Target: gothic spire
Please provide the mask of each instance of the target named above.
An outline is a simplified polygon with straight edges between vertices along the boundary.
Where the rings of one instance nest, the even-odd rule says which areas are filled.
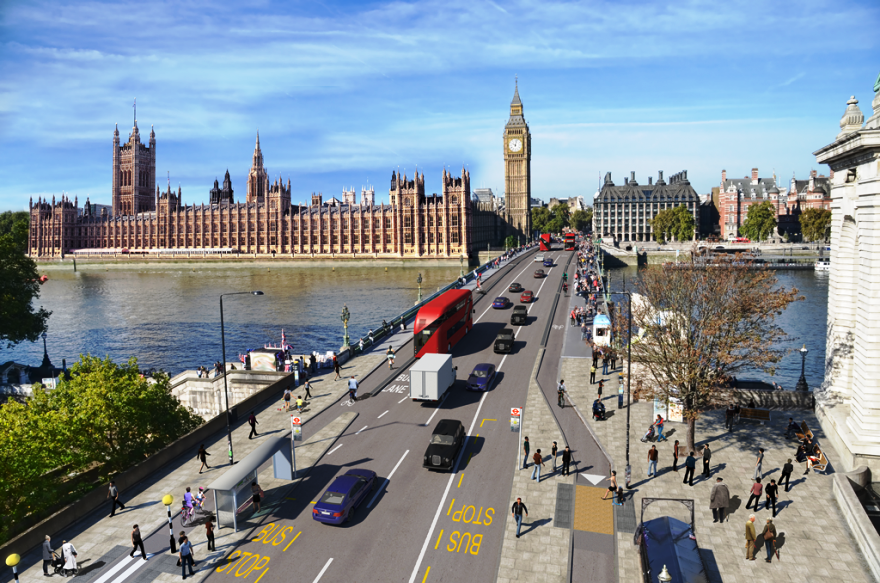
[[[522,105],[518,92],[518,77],[516,77],[515,80],[515,92],[512,100],[511,105]]]

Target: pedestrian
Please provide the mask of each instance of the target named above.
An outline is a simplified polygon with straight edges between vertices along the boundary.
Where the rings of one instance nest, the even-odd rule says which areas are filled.
[[[617,491],[618,487],[616,476],[616,471],[612,471],[609,479],[610,483],[608,489],[602,499],[603,500],[607,499],[609,492],[612,494],[612,500],[613,502],[614,495]]]
[[[598,397],[601,401],[602,397],[603,390],[604,384],[604,379],[600,379],[598,382]]]
[[[348,382],[349,394],[349,402],[356,402],[357,398],[358,383],[353,374]]]
[[[780,486],[785,481],[785,492],[789,492],[789,479],[793,471],[792,459],[790,457],[784,465],[782,471],[779,481]]]
[[[711,475],[710,469],[711,451],[709,445],[705,443],[702,454],[703,464],[703,471],[702,475],[706,477],[710,477]]]
[[[303,409],[304,402],[302,398],[299,396],[297,396],[296,403],[296,408],[299,413],[301,413]]]
[[[314,351],[310,356],[309,360],[310,364],[310,373],[314,374],[317,370],[317,361]]]
[[[672,470],[678,473],[678,468],[679,450],[680,446],[679,445],[679,440],[675,440],[674,445],[674,449],[673,453],[674,459]]]
[[[527,518],[528,516],[528,511],[526,506],[522,502],[521,498],[518,497],[516,501],[512,506],[512,515],[515,519],[517,527],[516,530],[516,538],[520,538],[520,533],[523,516],[523,512]]]
[[[607,376],[608,372],[608,368],[609,360],[606,354],[602,353],[602,367],[603,371],[602,374]]]
[[[685,461],[685,465],[686,469],[683,482],[681,483],[687,483],[691,486],[693,486],[693,477],[695,469],[696,463],[693,450],[691,451]]]
[[[795,435],[799,432],[800,428],[798,424],[794,422],[793,418],[789,418],[789,422],[787,426],[785,435],[786,439],[790,439],[791,437]]]
[[[254,413],[255,412],[251,412],[248,419],[248,422],[251,427],[251,430],[249,435],[249,439],[255,436],[259,436],[256,430],[256,425],[259,424]]]
[[[207,551],[216,551],[214,532],[214,526],[211,517],[209,516],[205,524],[207,541]]]
[[[562,454],[562,475],[567,477],[570,473],[571,453],[570,447],[566,446]]]
[[[658,434],[656,440],[657,442],[661,441],[665,441],[667,439],[663,435],[664,419],[658,414],[656,419],[654,425],[657,429]]]
[[[564,379],[561,379],[557,387],[558,401],[558,405],[563,409],[565,405],[565,394],[566,388],[564,383]]]
[[[283,395],[283,409],[285,412],[289,411],[290,402],[291,398],[291,392],[289,388],[285,388]]]
[[[122,511],[126,508],[122,503],[119,498],[119,493],[118,489],[115,484],[115,482],[111,480],[109,483],[107,498],[111,499],[111,512],[109,516],[112,517],[115,515],[115,511],[117,506],[117,504]]]
[[[333,365],[335,374],[334,381],[334,382],[339,379],[341,378],[340,371],[340,365],[337,357],[334,353],[333,358]]]
[[[725,419],[726,427],[728,431],[732,431],[733,426],[736,413],[733,403],[730,403],[727,408],[725,412]]]
[[[143,540],[137,524],[135,524],[132,529],[131,536],[132,549],[129,556],[133,558],[135,550],[140,550],[143,560],[146,561],[147,557],[144,547]]]
[[[746,530],[745,534],[746,544],[746,560],[755,560],[754,556],[756,535],[754,523],[755,521],[755,515],[751,514],[746,524]]]
[[[759,452],[756,458],[755,470],[753,478],[757,478],[762,476],[762,464],[764,456],[764,449],[759,447]]]
[[[530,446],[528,437],[526,435],[523,442],[523,452],[524,456],[523,465],[523,469],[527,469],[529,456]]]
[[[388,364],[389,370],[392,370],[394,365],[395,353],[392,347],[390,345],[386,353],[386,357],[388,361]]]
[[[185,536],[179,550],[179,555],[182,571],[182,578],[186,580],[186,569],[189,565],[190,576],[194,576],[193,566],[194,562],[193,561],[192,546],[189,540]]]
[[[610,355],[610,368],[612,371],[616,370],[616,362],[617,358],[616,356],[616,352],[612,351]]]
[[[260,511],[261,499],[261,495],[262,491],[259,485],[254,481],[251,486],[252,496],[252,501],[255,507],[255,513]]]
[[[755,502],[755,511],[759,510],[760,498],[762,493],[763,487],[761,483],[761,478],[755,478],[755,482],[750,490],[750,494],[751,494],[747,503],[746,508],[749,509],[753,501]]]
[[[722,478],[718,477],[711,491],[710,498],[710,505],[713,515],[713,522],[724,522],[725,513],[729,505],[730,496],[729,491],[726,485],[722,483]]]
[[[310,392],[310,383],[307,379],[304,383],[303,388],[305,392],[304,399],[311,399],[312,397],[311,393]]]
[[[201,444],[197,454],[197,459],[201,461],[201,465],[200,467],[199,474],[201,474],[203,468],[210,469],[207,463],[206,458],[209,454],[206,450],[204,444]]]
[[[63,540],[61,551],[64,562],[63,570],[65,574],[69,573],[72,575],[76,574],[77,568],[77,551],[73,545],[65,540]]]
[[[56,556],[55,551],[51,547],[51,537],[47,534],[42,545],[42,550],[43,572],[44,576],[53,576],[48,572],[48,567]]]
[[[181,530],[177,539],[178,547],[179,548],[181,547],[186,539],[186,530]],[[182,562],[181,558],[178,556],[177,565],[175,566],[181,566]],[[193,565],[196,563],[193,559]],[[194,554],[193,557],[194,560]]]
[[[557,461],[558,451],[557,442],[553,441],[551,450],[551,454],[553,461],[553,468],[554,474],[557,470]]]
[[[544,466],[542,454],[540,449],[537,449],[533,457],[533,461],[535,465],[532,474],[531,479],[536,479],[537,482],[541,482],[540,481],[541,468]]]
[[[774,524],[772,518],[768,518],[762,534],[767,555],[766,562],[770,563],[775,550],[775,544],[777,532]]]
[[[770,508],[772,509],[772,517],[776,517],[776,502],[778,495],[778,487],[775,479],[771,479],[769,484],[765,487],[765,509]]]
[[[594,358],[594,362],[590,370],[590,382],[591,384],[595,383],[596,367],[595,360]]]
[[[656,476],[657,470],[658,452],[656,448],[656,445],[652,445],[647,457],[648,461],[648,478]]]

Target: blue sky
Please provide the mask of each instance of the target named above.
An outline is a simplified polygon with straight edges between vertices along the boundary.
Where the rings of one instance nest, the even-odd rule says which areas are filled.
[[[132,99],[138,98],[138,125],[145,140],[152,123],[157,133],[157,181],[164,186],[167,171],[187,204],[205,202],[214,179],[229,169],[238,200],[242,200],[257,129],[270,176],[292,180],[294,204],[316,191],[338,197],[343,187],[373,184],[384,201],[393,168],[425,171],[427,193],[439,192],[442,167],[470,169],[473,187],[486,186],[503,192],[502,134],[516,74],[533,139],[532,190],[537,197],[593,195],[599,175],[610,170],[617,183],[633,169],[641,183],[661,169],[668,175],[685,169],[701,194],[718,184],[722,167],[732,176],[746,176],[754,165],[765,175],[805,177],[816,164],[811,152],[834,140],[847,98],[854,93],[867,116],[879,68],[880,5],[872,1],[730,2],[593,2],[454,0],[415,2],[53,2],[5,0],[0,11],[0,210],[27,208],[28,198],[65,193],[101,203],[110,203],[112,131],[117,122],[124,140],[132,126]]]

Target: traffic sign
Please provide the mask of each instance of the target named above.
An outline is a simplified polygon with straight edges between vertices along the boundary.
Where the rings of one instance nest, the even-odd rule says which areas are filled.
[[[512,408],[511,411],[511,416],[514,417],[520,417],[521,410],[518,408]]]
[[[298,417],[294,416],[293,415],[291,419],[292,425],[301,425],[301,419]]]
[[[301,418],[296,416],[291,415],[292,441],[298,441],[302,440],[302,433]]]

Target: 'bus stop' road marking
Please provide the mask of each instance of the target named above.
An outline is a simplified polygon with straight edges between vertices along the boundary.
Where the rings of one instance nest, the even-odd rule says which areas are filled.
[[[377,490],[375,494],[369,503],[366,509],[370,509],[378,497],[385,488],[396,471],[410,450],[406,450],[403,455],[379,488]]]

